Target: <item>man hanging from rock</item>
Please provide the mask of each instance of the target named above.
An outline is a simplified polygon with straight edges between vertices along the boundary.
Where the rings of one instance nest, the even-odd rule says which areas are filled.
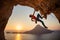
[[[35,12],[34,10],[34,13],[29,15],[29,16],[33,22],[34,20],[36,24],[38,20],[40,22],[41,22],[44,27],[47,28],[42,20],[38,19],[41,18],[41,19],[44,18],[39,15],[41,14],[37,14],[37,17],[34,16]]]

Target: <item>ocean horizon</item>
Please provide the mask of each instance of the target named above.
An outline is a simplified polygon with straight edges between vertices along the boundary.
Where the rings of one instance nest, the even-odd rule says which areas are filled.
[[[53,32],[51,33],[38,35],[34,34],[21,34],[15,33],[17,34],[6,33],[5,31],[5,39],[8,40],[60,40],[60,32]]]

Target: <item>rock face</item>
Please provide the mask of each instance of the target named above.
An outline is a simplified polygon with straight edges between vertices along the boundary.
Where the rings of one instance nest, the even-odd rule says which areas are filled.
[[[20,5],[27,6],[34,8],[36,12],[37,11],[40,10],[41,14],[45,16],[46,19],[46,16],[52,12],[53,14],[54,12],[54,14],[57,18],[59,21],[60,23],[60,2],[59,4],[60,0],[0,0],[0,33],[3,33],[4,30],[9,18],[10,17],[12,13],[13,7],[14,6],[18,4]],[[1,37],[1,36],[0,35],[0,37]]]
[[[25,0],[27,1],[23,0],[16,0],[20,5],[27,6],[34,8],[36,12],[37,11],[40,10],[41,14],[45,16],[43,17],[46,18],[48,14],[53,13],[59,21],[60,23],[60,15],[59,17],[60,13],[59,10],[60,12],[60,2],[59,4],[60,0]]]
[[[0,0],[0,40],[4,40],[4,30],[10,16],[11,16],[14,4],[14,2],[6,0]]]
[[[29,31],[23,33],[30,34],[45,34],[53,32],[53,31],[46,29],[39,25],[35,25],[37,26],[33,29]]]

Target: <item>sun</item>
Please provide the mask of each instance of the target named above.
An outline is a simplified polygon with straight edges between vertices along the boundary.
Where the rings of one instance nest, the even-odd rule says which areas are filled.
[[[16,26],[16,30],[22,30],[22,26],[18,25]]]

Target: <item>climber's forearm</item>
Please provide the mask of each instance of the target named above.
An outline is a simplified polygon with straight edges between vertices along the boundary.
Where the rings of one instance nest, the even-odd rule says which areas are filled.
[[[33,16],[35,14],[35,10],[34,9]]]

